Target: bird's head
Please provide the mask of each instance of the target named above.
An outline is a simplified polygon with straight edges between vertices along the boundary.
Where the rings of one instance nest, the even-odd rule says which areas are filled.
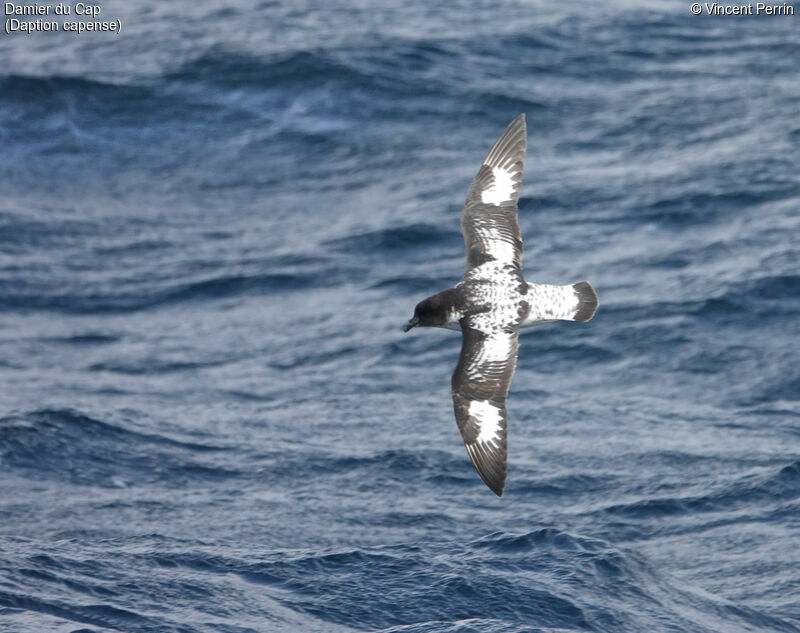
[[[447,311],[448,307],[439,295],[435,295],[418,303],[414,311],[414,315],[403,328],[405,333],[415,327],[443,327],[447,321]]]

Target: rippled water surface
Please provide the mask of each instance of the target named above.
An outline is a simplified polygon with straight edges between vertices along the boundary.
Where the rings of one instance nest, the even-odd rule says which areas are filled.
[[[0,630],[8,633],[337,631],[448,632],[800,632],[800,69],[800,17],[693,17],[688,2],[532,3],[512,2],[233,2],[222,4],[108,1],[102,17],[123,19],[123,33],[0,35],[0,461]],[[509,477],[505,495],[497,499],[473,472],[454,422],[448,382],[461,346],[457,333],[439,330],[400,331],[417,301],[459,280],[464,254],[457,220],[467,187],[485,153],[507,123],[522,111],[528,116],[529,151],[520,209],[527,279],[558,284],[590,279],[602,305],[589,324],[558,323],[524,332],[509,402]]]

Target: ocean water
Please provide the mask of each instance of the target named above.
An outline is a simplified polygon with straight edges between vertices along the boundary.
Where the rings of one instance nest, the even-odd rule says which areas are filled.
[[[276,632],[800,632],[800,36],[800,16],[692,16],[689,0],[549,3],[505,0],[209,3],[101,0],[101,19],[121,19],[122,33],[0,33],[0,437],[0,629],[3,633]],[[524,332],[509,401],[509,475],[504,497],[495,497],[474,473],[454,422],[448,382],[461,346],[456,332],[401,329],[418,301],[460,279],[464,256],[458,221],[466,189],[485,153],[508,122],[524,111],[530,138],[520,209],[527,279],[555,284],[590,279],[602,305],[588,324],[557,323]]]

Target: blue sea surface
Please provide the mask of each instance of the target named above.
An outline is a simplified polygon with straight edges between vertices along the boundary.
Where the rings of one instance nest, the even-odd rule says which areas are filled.
[[[100,19],[121,19],[122,33],[0,33],[0,582],[0,630],[4,633],[218,633],[287,632],[800,633],[800,5],[795,16],[693,16],[689,0],[550,3],[495,0],[332,2],[239,0],[221,3],[100,0]],[[419,300],[459,281],[465,258],[458,217],[469,182],[504,125],[521,112],[528,116],[528,155],[519,212],[528,280],[561,284],[589,279],[602,303],[591,323],[553,323],[524,332],[509,401],[509,473],[505,495],[495,498],[470,464],[454,421],[449,383],[461,346],[459,334],[433,329],[401,330]]]

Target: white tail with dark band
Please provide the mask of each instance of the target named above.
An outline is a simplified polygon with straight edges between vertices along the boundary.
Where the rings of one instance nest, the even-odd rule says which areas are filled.
[[[589,282],[583,281],[574,284],[557,285],[529,283],[527,296],[530,307],[530,312],[527,318],[521,323],[519,327],[528,327],[555,320],[588,321],[593,317],[599,304],[596,292]]]

